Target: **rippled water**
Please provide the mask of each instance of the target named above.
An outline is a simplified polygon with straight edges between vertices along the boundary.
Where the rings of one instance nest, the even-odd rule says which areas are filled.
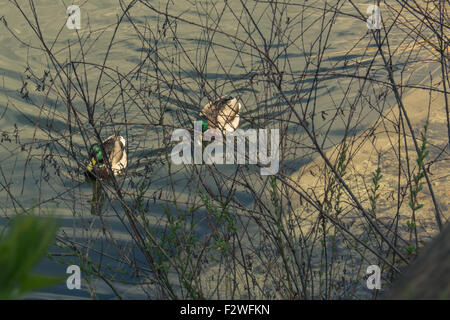
[[[129,243],[129,237],[120,220],[112,214],[106,216],[103,222],[111,228],[116,244],[101,239],[101,220],[89,216],[89,186],[83,183],[81,163],[85,162],[88,145],[94,141],[85,104],[73,87],[73,106],[80,114],[79,124],[82,129],[77,131],[74,118],[69,121],[67,107],[55,91],[49,93],[31,78],[43,78],[46,71],[55,72],[46,54],[34,48],[46,49],[37,37],[42,34],[45,45],[60,63],[87,61],[89,65],[76,69],[85,80],[81,85],[87,91],[90,105],[97,98],[94,121],[103,127],[100,135],[104,137],[116,131],[127,137],[130,167],[130,176],[122,182],[125,194],[143,181],[138,174],[151,169],[152,183],[146,194],[170,193],[164,170],[150,160],[160,151],[162,130],[153,124],[163,121],[176,127],[189,127],[201,108],[212,96],[234,95],[240,98],[244,106],[242,128],[273,126],[273,119],[286,113],[287,109],[282,97],[264,82],[264,72],[269,67],[262,62],[261,52],[268,52],[277,68],[283,72],[283,93],[301,104],[309,104],[305,117],[314,112],[323,116],[315,117],[314,124],[322,136],[318,138],[326,147],[336,144],[343,135],[350,106],[360,92],[362,79],[338,76],[343,74],[364,76],[376,48],[371,40],[364,21],[342,14],[337,17],[328,36],[328,46],[320,65],[321,81],[315,84],[315,68],[320,40],[316,39],[322,25],[330,22],[330,14],[323,20],[323,1],[314,1],[315,8],[303,9],[297,6],[289,6],[280,15],[289,26],[286,34],[277,34],[272,19],[272,10],[284,10],[282,6],[275,8],[266,2],[248,1],[245,8],[240,1],[217,2],[217,7],[206,1],[178,1],[168,4],[150,2],[159,10],[179,19],[176,24],[141,4],[136,4],[116,30],[116,24],[123,11],[116,1],[80,1],[82,29],[78,33],[65,27],[67,2],[44,0],[35,1],[38,21],[34,21],[28,3],[23,5],[24,12],[34,26],[34,31],[15,5],[9,1],[0,0],[1,15],[8,23],[0,26],[0,127],[3,134],[0,157],[0,197],[2,219],[23,207],[35,206],[38,213],[53,212],[61,218],[66,235],[76,243],[92,247],[92,259],[99,258],[94,250],[104,250],[114,257],[120,256],[117,244],[124,250],[134,250]],[[348,134],[356,134],[375,118],[376,114],[368,102],[383,93],[381,85],[363,89],[366,101],[355,102],[353,129]],[[283,158],[282,168],[288,175],[310,160],[306,147]],[[175,174],[178,200],[184,201],[197,178],[182,170]],[[87,290],[72,292],[61,286],[33,294],[30,298],[65,297],[89,297]],[[64,274],[65,266],[46,261],[37,268],[43,272]],[[128,298],[146,297],[141,289],[120,284],[121,293]],[[413,72],[405,73],[411,83],[418,83],[429,71],[415,67]],[[111,291],[102,281],[96,280],[97,293],[100,298],[114,297]],[[385,80],[386,74],[379,61],[374,61],[372,76]],[[111,48],[106,61],[107,71],[100,80],[101,88],[96,92],[100,71],[107,49]],[[286,134],[294,141],[302,140],[302,129],[291,128]],[[252,206],[252,197],[244,192],[236,194],[243,205]],[[407,46],[393,29],[391,47]],[[326,116],[334,112],[341,107],[343,116],[330,123]],[[160,217],[163,209],[156,201],[151,210],[153,217]],[[352,6],[347,3],[339,6],[344,13],[357,14]],[[407,57],[399,55],[394,68],[403,68]],[[362,13],[371,1],[359,1]],[[166,59],[155,63],[156,51]],[[383,108],[388,108],[394,100],[388,98]],[[248,18],[249,11],[257,25],[257,29]],[[223,167],[224,174],[233,172],[233,168]],[[122,264],[112,259],[104,264]],[[73,72],[70,64],[62,70]],[[180,118],[180,108],[187,110]],[[313,84],[318,88],[310,95]],[[78,36],[83,44],[81,51]]]

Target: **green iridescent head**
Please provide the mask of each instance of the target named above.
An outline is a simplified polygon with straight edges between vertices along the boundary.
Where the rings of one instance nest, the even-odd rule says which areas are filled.
[[[202,132],[203,132],[207,131],[209,124],[208,126],[208,122],[202,119]]]
[[[91,148],[91,152],[90,153],[92,158],[94,158],[97,163],[103,163],[103,152],[102,152],[100,147],[98,144],[94,144]]]

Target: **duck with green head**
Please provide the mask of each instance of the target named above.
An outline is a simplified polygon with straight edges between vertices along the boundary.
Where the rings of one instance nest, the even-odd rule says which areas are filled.
[[[219,99],[213,102],[207,103],[200,113],[200,115],[202,122],[202,131],[204,132],[209,129],[219,129],[223,134],[230,133],[237,129],[239,125],[240,117],[239,113],[241,108],[241,105],[236,98],[230,96],[226,96]]]
[[[114,176],[120,175],[127,166],[127,155],[125,150],[126,140],[121,136],[112,135],[103,141],[102,144],[103,148],[98,144],[93,144],[90,149],[89,155],[90,161],[87,166],[85,174],[89,179],[94,180],[100,179],[101,180],[107,180],[111,179],[111,171]],[[109,163],[110,168],[106,167]]]
[[[126,140],[122,136],[112,135],[103,141],[101,146],[96,143],[91,146],[89,154],[89,162],[86,168],[85,175],[88,181],[92,183],[93,189],[93,195],[91,203],[91,214],[100,214],[105,199],[100,180],[101,181],[107,181],[112,178],[111,173],[114,176],[120,175],[127,166],[127,155],[125,149]],[[111,166],[108,168],[108,164]]]

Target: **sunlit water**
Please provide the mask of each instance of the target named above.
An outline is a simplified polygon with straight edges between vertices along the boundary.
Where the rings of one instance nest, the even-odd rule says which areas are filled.
[[[287,109],[282,97],[271,87],[265,86],[263,73],[268,67],[261,62],[260,53],[266,48],[283,75],[283,93],[298,101],[296,108],[309,104],[306,118],[315,112],[314,124],[322,136],[317,137],[326,148],[338,142],[344,133],[344,124],[361,86],[361,80],[335,74],[364,75],[376,50],[364,20],[344,15],[337,16],[327,40],[329,45],[321,61],[320,73],[324,74],[313,95],[309,94],[314,81],[315,66],[305,67],[309,56],[312,63],[317,61],[317,36],[320,32],[322,11],[315,8],[305,9],[290,5],[282,15],[288,32],[284,34],[275,33],[270,4],[248,1],[245,9],[239,1],[228,1],[229,7],[218,1],[215,7],[208,1],[176,1],[168,6],[169,15],[180,18],[177,23],[165,23],[165,18],[139,3],[129,11],[131,22],[126,16],[117,31],[115,26],[123,11],[112,1],[81,1],[81,29],[78,33],[65,27],[67,2],[40,0],[36,2],[39,29],[47,46],[61,63],[86,61],[91,64],[86,68],[78,67],[81,77],[86,73],[90,104],[97,97],[97,107],[94,116],[96,123],[104,125],[103,138],[116,131],[127,137],[130,175],[122,182],[125,194],[133,192],[144,181],[138,174],[150,169],[152,180],[146,194],[150,197],[170,193],[164,167],[150,161],[160,150],[162,129],[144,123],[157,123],[163,114],[165,124],[189,128],[200,110],[209,100],[208,96],[237,95],[244,105],[241,128],[273,127],[273,118],[280,117]],[[80,96],[74,95],[73,105],[82,116],[83,130],[70,131],[67,122],[67,108],[54,91],[49,94],[28,78],[31,69],[37,78],[42,78],[46,70],[55,71],[45,54],[27,46],[44,48],[20,12],[10,1],[0,0],[1,15],[6,19],[8,27],[18,38],[13,37],[4,24],[0,25],[0,129],[3,134],[0,157],[0,194],[2,222],[5,216],[21,210],[19,203],[25,208],[37,205],[35,213],[52,213],[59,216],[66,236],[78,244],[93,248],[89,256],[94,260],[99,258],[95,250],[107,252],[113,258],[120,257],[119,246],[125,251],[132,250],[128,233],[113,211],[103,219],[117,241],[114,245],[103,239],[100,218],[90,216],[89,202],[89,186],[84,183],[80,164],[86,161],[88,145],[94,141],[92,128],[88,125],[86,108]],[[349,134],[356,134],[375,119],[376,112],[363,99],[355,104],[353,125]],[[70,291],[62,284],[53,288],[32,294],[30,298],[48,298],[89,297],[88,289]],[[393,68],[406,68],[405,78],[411,83],[419,83],[429,70],[404,65],[409,44],[401,42],[405,55],[398,55]],[[181,168],[175,168],[180,171],[175,174],[178,200],[187,202],[187,193],[199,181]],[[287,154],[280,167],[286,174],[292,173],[310,160],[306,151]],[[67,266],[45,260],[38,268],[41,272],[63,275]],[[124,284],[117,286],[124,298],[145,298],[141,288]],[[102,65],[113,35],[114,39],[106,63],[108,69],[101,81],[101,89],[96,93],[99,70],[94,64]],[[115,297],[103,281],[96,279],[92,284],[99,298]],[[378,58],[373,67],[370,76],[386,81],[386,73]],[[366,99],[374,99],[383,92],[382,86],[364,87]],[[163,214],[161,202],[151,203],[150,211],[155,220]],[[123,79],[125,94],[120,95],[116,71],[125,76],[131,73],[134,77]],[[244,192],[236,193],[243,205],[252,206],[252,196]],[[302,139],[302,129],[292,129],[286,134],[295,141]],[[403,38],[393,30],[390,45],[395,49]],[[328,116],[333,114],[340,107],[343,115],[330,124]],[[347,4],[339,7],[341,11],[357,15],[354,8]],[[70,157],[63,147],[69,148],[69,140],[78,158]],[[104,257],[103,265],[121,266],[119,262]],[[37,28],[27,3],[22,8]],[[183,106],[187,111],[180,122],[176,114]],[[155,48],[165,60],[154,63],[155,52]],[[370,1],[358,1],[363,14]],[[253,26],[245,10],[250,11],[258,26]],[[391,106],[394,99],[388,98],[380,110]],[[222,164],[223,173],[232,173],[234,169]],[[159,10],[166,11],[165,2],[159,5],[151,3]],[[323,8],[323,1],[313,1],[316,7]],[[49,147],[53,150],[54,157],[40,155],[48,154]],[[77,40],[79,36],[84,45],[83,52]],[[119,203],[112,203],[120,213]],[[254,87],[249,86],[250,79],[254,79]],[[198,26],[208,26],[208,32]],[[329,14],[324,22],[330,22]]]

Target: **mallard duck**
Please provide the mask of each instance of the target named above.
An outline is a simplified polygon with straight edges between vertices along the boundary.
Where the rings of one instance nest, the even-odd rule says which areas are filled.
[[[211,128],[217,128],[222,131],[223,134],[230,133],[236,130],[238,127],[240,119],[239,113],[241,108],[241,105],[236,98],[228,96],[227,97],[223,97],[216,101],[208,103],[202,110],[200,113],[200,116],[202,120],[202,131],[204,132]]]
[[[125,149],[126,141],[122,136],[112,135],[102,142],[104,152],[106,153],[106,158],[101,148],[97,143],[91,146],[89,155],[90,161],[86,168],[86,172],[85,173],[87,177],[93,180],[99,179],[106,180],[111,178],[110,171],[107,167],[108,161],[111,166],[111,170],[114,176],[119,175],[127,166],[127,155]]]

